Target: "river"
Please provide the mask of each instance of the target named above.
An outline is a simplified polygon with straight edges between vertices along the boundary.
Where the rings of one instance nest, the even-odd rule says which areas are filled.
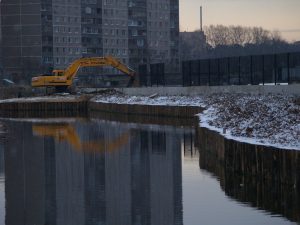
[[[296,151],[279,150],[265,147],[253,146],[226,140],[215,133],[208,130],[164,122],[154,123],[121,122],[96,118],[57,118],[55,119],[3,119],[8,133],[2,137],[0,148],[0,225],[75,225],[98,225],[103,224],[142,225],[146,224],[159,225],[213,225],[268,224],[273,225],[300,224],[300,197],[299,184],[300,154]]]

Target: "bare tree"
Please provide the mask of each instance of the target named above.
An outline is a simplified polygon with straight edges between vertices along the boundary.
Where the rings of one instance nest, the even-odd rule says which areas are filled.
[[[222,25],[212,25],[205,28],[205,33],[207,38],[207,42],[213,47],[225,45],[238,45],[243,46],[247,44],[262,44],[272,40],[282,40],[280,33],[277,31],[271,32],[260,27],[255,27],[229,26],[227,27]]]
[[[226,57],[256,54],[261,54],[276,53],[290,51],[295,51],[297,46],[286,42],[278,31],[269,31],[260,27],[227,26],[221,25],[211,25],[204,28],[205,35],[201,42],[197,37],[197,31],[194,32],[195,36],[189,34],[189,38],[181,38],[181,56],[183,60],[212,57]],[[182,32],[181,36],[184,36]]]
[[[210,25],[209,27],[205,27],[204,29],[208,44],[212,46],[213,47],[224,45],[228,45],[230,41],[229,40],[229,31],[228,27],[222,25],[218,25],[214,26],[215,25]]]
[[[248,32],[247,28],[240,26],[230,26],[228,29],[230,44],[233,45],[237,45],[244,46],[244,44],[249,43],[249,39],[247,39],[247,32]]]
[[[253,27],[251,30],[252,38],[251,42],[254,44],[262,44],[267,42],[270,38],[270,31],[264,30],[263,28],[259,27]]]

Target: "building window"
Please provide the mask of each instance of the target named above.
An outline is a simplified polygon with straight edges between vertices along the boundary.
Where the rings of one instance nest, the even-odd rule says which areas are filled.
[[[85,10],[86,15],[87,14],[91,14],[92,13],[92,9],[90,7],[86,7]]]
[[[144,45],[144,40],[143,39],[139,39],[138,41],[137,39],[137,46],[139,47],[143,47]]]

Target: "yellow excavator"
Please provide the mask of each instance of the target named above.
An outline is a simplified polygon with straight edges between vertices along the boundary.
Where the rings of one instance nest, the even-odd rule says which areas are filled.
[[[113,152],[119,150],[123,146],[129,143],[130,136],[129,132],[125,132],[118,137],[112,140],[107,141],[101,140],[85,141],[81,141],[81,140],[75,129],[71,124],[65,123],[59,123],[57,124],[34,124],[32,127],[33,133],[38,136],[45,137],[50,137],[54,138],[57,142],[66,142],[76,150],[80,152],[85,152],[87,153],[92,152],[96,153]]]
[[[46,74],[42,75],[32,78],[32,87],[55,87],[57,91],[64,91],[73,84],[73,80],[77,73],[80,68],[85,67],[92,67],[111,66],[128,75],[130,78],[128,85],[129,87],[133,84],[136,74],[136,72],[132,69],[117,59],[111,56],[106,56],[102,57],[93,57],[81,58],[76,60],[72,63],[64,70],[53,70],[52,75]]]

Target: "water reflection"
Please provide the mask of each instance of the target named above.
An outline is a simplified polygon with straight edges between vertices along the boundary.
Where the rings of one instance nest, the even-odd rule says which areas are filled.
[[[104,140],[90,140],[83,142],[77,132],[74,126],[69,123],[40,123],[38,124],[33,124],[32,126],[33,134],[38,136],[45,137],[52,137],[55,141],[62,142],[66,142],[71,145],[73,149],[86,152],[92,151],[101,153],[102,152],[107,151],[109,152],[117,150],[128,143],[129,139],[129,132],[125,132],[118,137],[108,142]]]
[[[4,171],[4,150],[3,146],[0,145],[0,224],[4,224],[5,220],[5,196],[4,198],[5,191],[4,187],[5,185],[4,181],[5,183],[4,176],[5,178]]]
[[[57,123],[52,125],[43,123],[34,124],[27,122],[10,122],[6,125],[13,135],[5,144],[5,170],[6,224],[12,225],[17,224],[155,224],[183,224],[182,213],[181,136],[174,127],[152,126],[146,129],[134,125],[109,122],[98,120],[91,122]]]
[[[228,141],[213,132],[203,129],[198,129],[195,136],[193,128],[185,128],[166,125],[149,125],[133,123],[124,123],[94,119],[79,120],[55,119],[56,120],[10,121],[6,123],[10,135],[4,145],[4,149],[0,148],[0,225],[39,224],[60,225],[77,224],[161,224],[165,225],[196,224],[292,224],[284,218],[294,221],[300,221],[299,176],[300,163],[299,153],[294,151],[282,151]],[[275,214],[275,218],[268,214]]]
[[[0,145],[0,183],[4,181],[4,150],[3,146]]]
[[[196,146],[199,148],[200,154],[199,160],[200,168],[209,171],[220,180],[220,184],[225,193],[232,198],[236,200],[250,205],[256,208],[268,211],[272,214],[281,215],[292,221],[300,221],[300,152],[296,151],[280,150],[269,147],[258,146],[236,142],[231,140],[227,140],[213,132],[203,128],[198,128],[196,138]]]

